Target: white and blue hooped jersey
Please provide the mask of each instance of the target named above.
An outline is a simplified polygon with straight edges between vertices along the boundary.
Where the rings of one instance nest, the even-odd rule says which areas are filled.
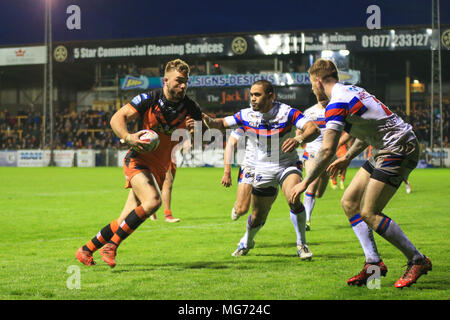
[[[325,110],[326,129],[330,129],[338,131],[344,130],[353,136],[380,150],[390,149],[403,143],[413,140],[415,137],[410,124],[406,123],[375,97],[360,87],[336,83],[332,90],[331,99]]]
[[[323,141],[324,133],[326,129],[325,112],[325,108],[318,105],[320,104],[316,104],[311,107],[305,110],[304,113],[305,117],[313,121],[319,127],[321,134],[313,141],[306,144],[305,151],[309,154],[316,154],[320,149],[322,145]]]
[[[305,123],[309,121],[300,111],[280,102],[275,101],[272,109],[266,113],[261,113],[250,108],[243,109],[234,115],[225,117],[225,121],[229,127],[237,126],[241,126],[244,130],[249,139],[254,141],[256,146],[255,159],[255,166],[289,166],[299,158],[296,150],[285,154],[281,149],[283,142],[287,139],[295,136],[295,130],[291,130],[295,127],[302,129]]]
[[[231,136],[233,137],[237,140],[240,141],[240,139],[245,139],[245,152],[243,161],[241,165],[243,167],[249,167],[254,168],[255,166],[255,160],[254,162],[255,156],[255,144],[253,140],[246,137],[245,131],[243,127],[240,127],[232,131]]]

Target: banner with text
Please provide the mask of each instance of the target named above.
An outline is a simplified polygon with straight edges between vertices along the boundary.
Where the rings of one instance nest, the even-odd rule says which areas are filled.
[[[218,88],[214,87],[206,88],[195,88],[188,91],[190,97],[199,103],[202,108],[215,109],[242,109],[250,106],[250,95],[249,97],[250,86],[246,87],[228,87]],[[303,111],[309,106],[312,93],[310,86],[292,86],[290,87],[279,87],[275,89],[276,99],[277,100]]]
[[[51,153],[50,150],[39,150],[21,150],[17,151],[17,156],[18,160],[17,165],[19,167],[40,167],[49,166],[51,157]],[[55,165],[59,167],[71,167],[75,164],[73,163],[75,151],[71,150],[53,150]]]
[[[90,41],[79,43],[55,43],[53,55],[56,62],[69,62],[136,58],[163,57],[212,57],[286,55],[328,51],[340,52],[345,55],[352,51],[375,51],[420,50],[429,50],[438,43],[441,42],[443,49],[450,49],[450,29],[443,29],[441,39],[430,29],[424,28],[399,28],[395,29],[376,29],[372,30],[364,29],[348,31],[342,30],[331,32],[310,31],[285,33],[272,33],[223,37],[224,36],[164,38],[153,39],[119,40],[110,41],[106,40]]]
[[[255,81],[262,80],[268,80],[275,86],[287,86],[310,85],[309,74],[305,72],[306,73],[270,73],[248,74],[231,74],[209,75],[195,75],[190,77],[188,83],[189,87],[247,87],[252,85]],[[121,90],[142,90],[154,88],[159,88],[163,86],[163,77],[148,77],[144,76],[136,77],[128,75],[126,77],[121,79]],[[349,70],[347,71],[340,71],[339,74],[340,81],[349,84],[357,84],[360,80],[360,71],[356,70]]]

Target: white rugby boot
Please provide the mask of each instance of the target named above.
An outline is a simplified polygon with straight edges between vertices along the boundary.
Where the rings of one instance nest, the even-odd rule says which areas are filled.
[[[301,244],[297,245],[297,254],[300,258],[302,260],[311,260],[313,255],[306,244]]]

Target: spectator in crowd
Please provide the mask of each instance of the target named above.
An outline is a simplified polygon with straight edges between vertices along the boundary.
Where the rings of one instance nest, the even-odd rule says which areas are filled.
[[[91,109],[78,112],[66,108],[60,113],[55,114],[54,133],[54,145],[55,149],[78,148],[89,148],[93,149],[102,148],[124,149],[126,146],[121,145],[118,139],[110,130],[109,123],[111,116],[111,112],[96,111]],[[42,113],[30,105],[26,118],[21,118],[19,127],[18,116],[13,114],[6,108],[0,110],[0,150],[32,149],[41,147],[42,140],[43,120]],[[421,144],[425,147],[429,147],[431,127],[429,106],[417,106],[411,109],[410,116],[406,115],[406,109],[404,105],[390,105],[389,107],[404,120],[412,125]],[[449,147],[449,137],[450,105],[444,105],[442,118],[439,112],[439,108],[435,109],[433,127],[433,143],[435,148],[440,148],[440,121],[443,120],[443,147]],[[213,109],[212,112],[204,110],[216,117],[222,117],[233,114],[237,110],[221,109]],[[48,148],[50,142],[48,131],[47,133],[46,142]],[[50,121],[47,117],[47,131]]]

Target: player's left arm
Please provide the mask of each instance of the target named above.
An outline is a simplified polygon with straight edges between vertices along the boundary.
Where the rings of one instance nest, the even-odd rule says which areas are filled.
[[[229,127],[226,121],[225,122],[225,118],[213,118],[204,113],[202,115],[202,119],[205,125],[209,128],[214,128],[216,129],[223,130]]]
[[[359,139],[355,139],[354,143],[352,145],[347,152],[344,157],[350,161],[357,156],[362,152],[368,147],[368,144],[365,142]]]
[[[348,166],[353,158],[359,155],[368,145],[368,144],[361,140],[357,139],[356,138],[353,144],[349,150],[347,151],[345,155],[337,159],[332,163],[331,163],[327,169],[328,174],[331,176],[336,176],[339,172],[343,172]]]
[[[192,133],[195,127],[196,122],[202,121],[202,122],[206,127],[205,129],[202,125],[202,131],[204,131],[207,129],[213,128],[221,130],[223,130],[229,127],[226,123],[224,118],[213,118],[209,116],[205,113],[201,113],[201,115],[200,119],[192,118],[194,117],[188,116],[186,119],[186,128]]]
[[[342,146],[343,145],[347,145],[347,143],[351,141],[354,138],[347,133],[348,132],[342,131],[342,134],[339,140],[338,147],[338,148]]]
[[[296,130],[296,136],[293,138],[289,138],[285,140],[282,146],[282,151],[287,153],[292,151],[302,144],[310,142],[315,140],[320,134],[320,130],[314,121],[307,121],[303,126],[301,130],[300,129]]]
[[[325,170],[333,158],[336,152],[341,134],[340,132],[332,129],[325,130],[323,142],[321,149],[318,152],[306,178],[304,179],[304,183],[308,186],[312,182]]]
[[[323,143],[321,148],[316,155],[315,159],[311,163],[311,165],[308,171],[306,178],[298,184],[294,186],[291,192],[291,201],[293,202],[297,201],[298,198],[308,187],[327,167],[335,155],[341,134],[340,132],[332,129],[325,130]]]
[[[237,144],[238,140],[237,138],[231,135],[230,136],[226,144],[226,146],[224,152],[224,173],[221,182],[222,185],[226,187],[230,187],[232,185],[231,174],[231,169],[232,165],[231,164],[234,152],[234,149]]]

